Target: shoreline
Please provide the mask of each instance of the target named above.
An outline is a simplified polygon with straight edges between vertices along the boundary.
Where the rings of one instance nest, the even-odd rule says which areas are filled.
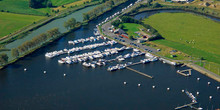
[[[220,82],[220,76],[206,69],[195,64],[189,63],[184,63],[186,66],[191,68],[206,76],[219,82]]]
[[[181,62],[175,62],[177,63],[181,63],[186,65],[186,66],[195,70],[202,74],[207,76],[208,77],[217,81],[220,82],[220,76],[204,68],[194,64]],[[99,32],[101,32],[100,34],[103,36],[104,36],[112,40],[116,40],[102,33],[100,30],[100,28],[98,28]],[[126,44],[117,40],[116,39],[117,42],[123,45],[132,47],[137,48],[135,47],[130,45],[126,45]],[[163,56],[164,59],[170,61],[170,60]],[[158,56],[152,53],[150,54],[152,54],[158,57]],[[138,49],[142,51],[144,51],[138,48],[136,49]]]
[[[48,41],[34,48],[33,48],[27,52],[20,56],[8,62],[7,64],[3,65],[0,66],[0,70],[3,69],[12,64],[15,63],[21,59],[27,56],[28,55],[29,55],[39,49],[43,47],[45,47],[49,45],[49,44],[54,42],[55,41],[68,34],[71,33],[71,32],[76,30],[82,27],[82,25],[81,25],[77,27],[75,27],[75,28],[70,30],[70,31],[65,32],[55,38]]]
[[[93,2],[91,3],[77,7],[76,7],[73,9],[68,9],[61,12],[55,15],[50,16],[38,21],[34,24],[31,24],[25,27],[14,32],[10,35],[7,35],[1,38],[0,37],[0,42],[3,43],[9,41],[15,37],[19,36],[19,35],[34,31],[35,30],[42,26],[47,24],[57,19],[62,18],[72,13],[85,8],[96,5],[101,4],[98,2]],[[15,40],[17,40],[16,38]]]
[[[32,53],[38,49],[39,49],[46,46],[51,43],[68,34],[80,28],[85,25],[88,25],[89,22],[95,19],[95,18],[82,23],[80,26],[73,28],[75,29],[68,30],[68,31],[63,33],[56,38],[54,39],[52,39],[42,44],[37,47],[32,49],[20,56],[10,61],[5,64],[0,66],[0,70],[3,69],[9,65],[14,63],[28,55]],[[79,8],[78,9],[71,12],[67,11],[69,12],[68,15],[63,16],[61,15],[63,17],[56,16],[58,17],[54,19],[57,19],[67,16],[72,13],[74,12],[90,6],[96,5],[98,4],[94,4],[92,5],[91,5]],[[105,12],[97,16],[98,17],[109,11],[110,11],[118,6],[120,6],[122,4],[127,2],[128,0],[125,2],[123,2],[114,7],[113,7]],[[65,12],[63,15],[66,14]]]
[[[184,64],[188,67],[193,69],[199,72],[204,75],[208,76],[208,77],[217,81],[220,82],[220,77],[219,75],[212,72],[206,69],[195,64],[187,63],[182,62],[184,61],[180,61],[176,62],[177,61],[173,60],[174,62]],[[102,32],[102,28],[103,24],[102,25],[98,27],[98,30],[102,36],[104,36],[112,40],[114,40],[123,45],[129,46],[132,47],[136,48],[138,47],[135,47],[131,45],[126,44],[120,41],[114,39],[106,35]],[[172,59],[168,59],[164,56],[161,56],[161,55],[158,57],[161,57],[169,61],[172,61]],[[150,53],[156,56],[158,56],[158,55],[157,55],[153,53]],[[142,51],[144,50],[142,50],[138,48],[140,50]],[[109,22],[111,22],[110,20]],[[144,52],[146,52],[145,50]]]

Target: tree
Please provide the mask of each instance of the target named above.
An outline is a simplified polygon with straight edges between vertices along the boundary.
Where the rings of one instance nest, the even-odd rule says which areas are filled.
[[[133,36],[131,34],[129,37],[130,40],[133,40]]]
[[[47,30],[47,35],[49,39],[56,36],[60,35],[60,32],[58,28],[54,28],[50,30],[48,32]]]
[[[52,2],[49,0],[29,0],[29,7],[34,8],[39,8],[52,7]]]
[[[13,53],[11,53],[13,57],[18,57],[19,56],[19,52],[18,49],[15,48],[10,51]]]
[[[156,8],[160,7],[161,5],[157,2],[153,4],[153,7]]]
[[[117,27],[121,24],[120,20],[116,20],[110,24],[114,25],[113,26]]]
[[[47,7],[53,7],[52,2],[49,0],[48,0],[46,4]]]
[[[124,25],[120,24],[118,27],[121,29],[124,29]]]
[[[87,13],[83,13],[83,21],[85,21],[89,20],[89,15]]]
[[[8,62],[8,58],[7,54],[3,53],[1,54],[0,55],[0,64],[4,64]]]
[[[77,22],[75,18],[72,18],[68,20],[69,21],[64,22],[64,27],[68,29],[74,29],[77,23]]]

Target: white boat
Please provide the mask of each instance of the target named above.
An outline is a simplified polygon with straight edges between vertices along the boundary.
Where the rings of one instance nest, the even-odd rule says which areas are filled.
[[[131,57],[131,55],[129,54],[127,54],[123,57],[126,59]]]
[[[140,50],[134,48],[133,51],[135,52],[139,52]]]
[[[90,67],[92,65],[89,63],[84,62],[82,65],[86,67]]]
[[[126,60],[122,57],[118,59],[118,61],[122,61]]]
[[[144,55],[147,57],[153,58],[155,56],[151,55],[153,54],[147,53]]]
[[[95,64],[91,64],[92,69],[93,68],[96,68],[96,65]]]
[[[67,60],[66,62],[67,64],[71,64],[74,63],[70,60]]]
[[[62,60],[58,60],[58,63],[63,64],[66,62]]]

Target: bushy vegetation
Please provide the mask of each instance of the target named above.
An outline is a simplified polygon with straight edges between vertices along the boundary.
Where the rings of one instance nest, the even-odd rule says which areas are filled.
[[[8,58],[10,58],[6,55],[8,54],[3,53],[1,54],[0,55],[0,65],[6,64],[8,62]]]
[[[64,27],[69,30],[70,29],[74,29],[79,26],[81,25],[81,23],[76,21],[76,19],[74,18],[69,19],[68,21],[64,22]]]
[[[29,0],[29,7],[34,8],[39,8],[52,7],[52,2],[49,0]]]

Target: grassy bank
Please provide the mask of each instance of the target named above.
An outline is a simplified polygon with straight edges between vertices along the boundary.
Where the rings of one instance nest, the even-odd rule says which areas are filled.
[[[38,21],[46,17],[40,16],[26,15],[16,14],[1,12],[0,13],[0,38],[11,33],[20,29],[28,25]]]
[[[139,30],[144,28],[142,25],[133,23],[123,23],[124,28],[123,29],[126,33],[133,36],[133,37],[138,36],[138,34],[134,32],[141,31]]]
[[[198,16],[188,13],[162,13],[158,14],[155,14],[144,20],[145,24],[149,24],[153,27],[158,30],[158,32],[166,39],[164,40],[158,40],[151,42],[160,45],[164,45],[171,48],[176,49],[191,56],[195,57],[195,59],[203,59],[203,61],[206,61],[210,63],[210,62],[216,64],[220,64],[220,49],[217,47],[220,47],[220,36],[219,38],[220,32],[220,23],[211,20],[207,18],[201,17],[203,16]],[[216,69],[210,69],[205,66],[208,69],[216,73]],[[182,58],[180,58],[180,60],[185,58],[186,56]]]

